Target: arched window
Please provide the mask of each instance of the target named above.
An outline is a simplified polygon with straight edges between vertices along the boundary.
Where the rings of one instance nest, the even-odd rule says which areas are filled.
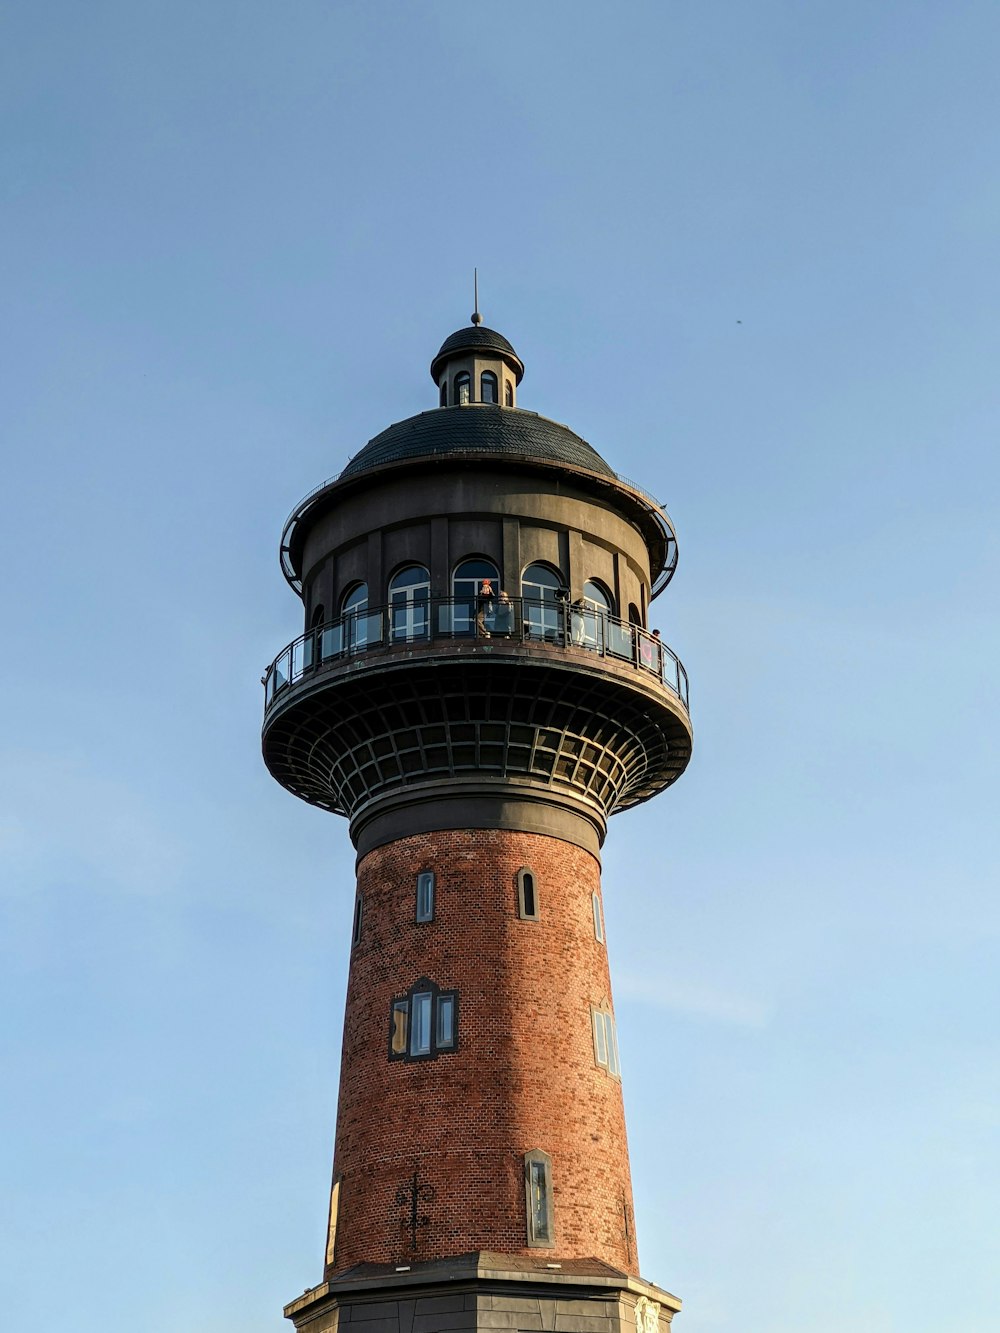
[[[613,602],[610,592],[599,582],[589,580],[584,583],[582,607],[574,603],[573,622],[573,643],[603,651],[607,642],[608,618],[613,611]]]
[[[391,633],[393,642],[420,640],[429,637],[429,572],[424,566],[414,564],[406,566],[398,571],[390,581],[388,598]]]
[[[496,404],[498,400],[498,382],[497,377],[493,372],[483,371],[480,378],[480,402],[485,403]]]
[[[368,641],[369,619],[367,614],[368,602],[368,588],[366,583],[361,582],[353,585],[345,594],[341,603],[342,631],[343,649],[348,652],[364,651]],[[325,656],[325,644],[322,650]]]
[[[509,380],[505,380],[505,396],[504,401],[506,407],[513,407],[514,400],[513,387]]]
[[[475,631],[478,602],[484,579],[489,580],[495,595],[500,595],[499,573],[495,564],[488,559],[476,557],[464,560],[455,569],[452,579],[453,612],[452,619],[453,633],[457,635],[471,635]],[[494,599],[494,612],[487,616],[484,609],[484,628],[492,630],[497,604]]]
[[[443,379],[441,383],[439,404],[442,408],[447,406],[447,380]]]
[[[461,372],[455,377],[453,403],[460,405],[465,405],[470,402],[471,394],[471,375],[467,372]]]
[[[561,637],[563,612],[566,597],[564,581],[560,572],[541,562],[528,565],[522,576],[523,613],[526,633],[534,637],[554,639]]]
[[[325,609],[322,603],[318,603],[315,607],[312,614],[310,627],[314,629],[322,625],[325,617]]]

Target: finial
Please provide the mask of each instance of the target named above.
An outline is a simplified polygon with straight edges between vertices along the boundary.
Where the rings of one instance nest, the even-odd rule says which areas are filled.
[[[474,267],[474,312],[471,318],[472,325],[478,326],[482,324],[483,320],[478,308],[478,270]]]

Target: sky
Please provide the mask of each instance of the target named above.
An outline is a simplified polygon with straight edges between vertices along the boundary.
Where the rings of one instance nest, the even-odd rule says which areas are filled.
[[[11,1329],[46,1319],[79,1333],[267,1333],[282,1328],[281,1306],[321,1278],[355,861],[344,821],[293,800],[260,763],[261,671],[302,626],[276,557],[285,514],[386,425],[437,404],[427,366],[443,339],[471,315],[474,265],[486,323],[508,336],[527,366],[518,404],[566,423],[670,508],[681,562],[653,618],[689,670],[696,752],[676,788],[611,822],[603,878],[643,1274],[682,1297],[681,1333],[994,1333],[1000,1225],[997,903],[997,339],[1000,310],[1000,11],[993,0],[787,0],[476,5],[266,0],[0,0],[0,388],[3,726],[0,735],[0,1302]]]

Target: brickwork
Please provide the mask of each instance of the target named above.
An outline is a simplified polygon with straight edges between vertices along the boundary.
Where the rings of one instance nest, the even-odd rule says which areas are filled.
[[[482,1250],[543,1257],[527,1243],[523,1154],[538,1148],[550,1156],[555,1236],[545,1259],[596,1258],[633,1275],[638,1273],[621,1084],[596,1064],[590,1006],[611,1005],[607,949],[595,939],[591,896],[600,890],[599,864],[587,851],[552,837],[500,830],[456,830],[412,836],[368,853],[357,868],[364,908],[360,941],[354,948],[348,989],[334,1171],[341,1179],[335,1251],[328,1276],[361,1263],[407,1264]],[[457,1049],[423,1061],[389,1060],[390,1004],[423,976],[459,996]],[[536,876],[539,920],[519,919],[516,875],[526,865]],[[434,921],[415,922],[416,876],[426,869],[436,874]]]

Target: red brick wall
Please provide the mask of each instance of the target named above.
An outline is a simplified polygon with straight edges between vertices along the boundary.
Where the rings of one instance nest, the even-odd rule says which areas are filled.
[[[607,953],[593,933],[592,894],[600,889],[599,866],[589,853],[555,838],[497,830],[458,830],[414,836],[369,853],[359,865],[358,882],[365,903],[361,943],[353,950],[346,1011],[334,1171],[342,1177],[335,1258],[328,1274],[362,1263],[409,1263],[482,1249],[534,1256],[542,1261],[594,1257],[637,1274],[621,1084],[595,1063],[590,1006],[611,1002]],[[459,993],[458,1049],[425,1061],[389,1061],[390,1004],[422,976]],[[534,1148],[551,1155],[555,1235],[550,1251],[527,1246],[522,1157]],[[519,920],[516,873],[524,865],[535,872],[540,920]],[[414,923],[416,875],[432,869],[436,877],[435,920]],[[416,1248],[412,1248],[408,1191],[417,1170],[422,1190]]]

